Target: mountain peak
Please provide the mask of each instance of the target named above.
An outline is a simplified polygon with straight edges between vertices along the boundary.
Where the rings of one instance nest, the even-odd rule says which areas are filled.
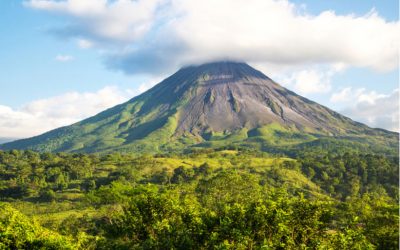
[[[255,77],[259,78],[270,79],[266,75],[250,66],[246,62],[232,61],[216,61],[214,62],[210,62],[198,65],[191,65],[183,68],[180,70],[194,71],[198,74],[214,76],[215,77],[237,78],[244,77]]]
[[[2,149],[31,149],[43,151],[57,151],[88,152],[108,151],[149,152],[202,145],[219,145],[226,143],[268,145],[280,143],[272,140],[278,135],[291,143],[294,141],[303,142],[319,136],[332,136],[387,135],[387,133],[369,128],[288,90],[273,81],[261,72],[242,62],[220,61],[184,67],[149,90],[125,103],[116,106],[78,123],[51,131],[39,136],[2,145]]]
[[[250,67],[247,63],[240,61],[222,60],[220,61],[212,61],[199,64],[193,64],[182,67],[185,68],[199,68],[204,70],[207,69],[213,69],[227,67],[240,67],[246,65],[249,67]]]

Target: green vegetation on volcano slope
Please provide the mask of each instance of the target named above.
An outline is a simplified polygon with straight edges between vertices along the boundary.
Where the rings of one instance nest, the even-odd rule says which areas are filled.
[[[92,249],[261,249],[398,249],[398,157],[355,153],[331,153],[298,151],[299,158],[290,158],[258,152],[207,149],[180,155],[146,155],[138,156],[117,154],[101,155],[36,153],[31,151],[18,151],[0,152],[0,196],[3,203],[0,208],[3,214],[14,214],[18,220],[10,220],[10,216],[0,216],[0,243],[9,248],[42,249],[58,249],[60,245],[71,248]]]
[[[315,151],[320,150],[337,153],[352,152],[370,152],[382,154],[395,154],[399,151],[398,134],[386,131],[374,135],[362,134],[356,134],[345,136],[329,136],[319,133],[311,133],[301,132],[295,128],[285,127],[274,123],[251,130],[244,128],[236,131],[214,132],[210,131],[201,136],[195,136],[190,134],[174,135],[176,127],[177,115],[161,118],[151,123],[134,130],[135,133],[127,131],[124,124],[129,120],[123,115],[116,115],[105,123],[101,120],[97,121],[92,118],[68,127],[57,129],[38,137],[34,137],[26,140],[20,140],[14,143],[0,145],[1,149],[31,149],[42,152],[98,153],[108,153],[119,152],[139,155],[145,153],[178,153],[199,149],[218,149],[222,147],[245,150],[250,148],[254,150],[277,154],[282,154],[294,156],[303,151]],[[34,148],[24,142],[35,142]],[[122,124],[112,125],[117,119]],[[43,139],[45,137],[51,137],[51,140]],[[108,113],[112,111],[104,111]]]
[[[200,148],[218,148],[222,147],[253,148],[264,152],[288,154],[298,149],[321,148],[335,149],[380,153],[397,153],[399,134],[381,129],[374,129],[350,119],[330,109],[303,97],[281,86],[259,71],[244,63],[224,61],[194,66],[184,67],[152,88],[126,102],[106,110],[96,115],[66,127],[59,128],[37,136],[0,145],[1,150],[32,150],[44,152],[99,153],[119,152],[124,153],[181,153],[187,149]]]

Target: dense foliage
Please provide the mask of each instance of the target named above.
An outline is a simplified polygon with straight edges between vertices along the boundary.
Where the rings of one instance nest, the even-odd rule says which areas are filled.
[[[102,155],[37,153],[30,151],[18,151],[0,152],[0,249],[191,249],[398,249],[398,157],[369,154],[347,153],[300,152],[297,158],[278,157],[264,153],[229,150],[216,151],[208,149],[180,155],[143,155],[139,157],[117,154]]]
[[[68,237],[64,237],[58,234],[45,229],[22,214],[7,204],[0,204],[0,249],[74,249],[80,245],[77,243],[72,243]]]

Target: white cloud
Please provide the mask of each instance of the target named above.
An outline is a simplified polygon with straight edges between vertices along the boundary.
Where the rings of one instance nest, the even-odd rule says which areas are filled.
[[[328,93],[331,89],[331,76],[333,75],[333,71],[326,72],[314,69],[302,70],[293,72],[289,77],[283,77],[280,82],[286,87],[298,93],[303,95],[319,93]]]
[[[85,39],[78,39],[77,43],[78,43],[79,48],[84,49],[88,49],[93,47],[93,42],[90,41]]]
[[[245,58],[250,61],[269,61],[279,64],[286,64],[311,62],[318,63],[343,63],[363,67],[369,67],[380,70],[391,69],[396,67],[398,60],[397,55],[399,39],[399,23],[392,23],[386,22],[374,12],[358,17],[353,15],[341,16],[331,11],[327,11],[315,16],[299,11],[298,7],[287,1],[245,0],[232,1],[228,0],[216,0],[196,1],[178,0],[177,6],[181,6],[181,11],[187,15],[179,22],[175,26],[178,36],[197,51],[189,57],[231,57],[239,59]]]
[[[71,61],[75,58],[73,56],[67,55],[58,55],[55,57],[55,61],[56,60],[60,62],[66,62]]]
[[[243,60],[254,63],[261,62],[279,65],[294,65],[327,63],[370,68],[383,71],[398,68],[398,45],[400,41],[399,22],[388,22],[378,15],[374,10],[362,16],[337,14],[332,11],[325,11],[317,15],[308,14],[303,5],[296,5],[286,0],[141,0],[134,1],[126,0],[31,0],[24,3],[33,8],[54,12],[72,17],[72,24],[64,28],[64,34],[117,44],[124,42],[123,49],[115,54],[110,65],[130,73],[158,70],[162,67],[169,68],[189,63],[196,63],[213,60],[226,59]],[[139,63],[144,61],[150,63]]]
[[[330,101],[334,103],[346,102],[350,101],[350,100],[352,93],[352,89],[351,87],[347,87],[345,88],[344,88],[338,92],[333,93],[331,96]]]
[[[68,29],[85,33],[85,35],[91,36],[102,39],[106,39],[122,41],[133,41],[145,35],[150,29],[156,16],[155,15],[158,5],[161,0],[136,0],[138,1],[122,0],[111,1],[103,0],[69,0],[63,1],[41,0],[32,0],[24,2],[25,5],[33,8],[55,12],[70,16],[76,19],[78,25],[69,26]]]
[[[333,93],[331,96],[330,101],[333,103],[342,103],[347,104],[364,103],[373,104],[375,103],[377,99],[387,97],[387,95],[377,93],[376,91],[368,91],[364,88],[360,88],[354,89],[351,87],[347,87],[342,89],[338,92]]]
[[[377,127],[399,132],[399,89],[395,89],[392,93],[387,95],[378,93],[374,91],[368,91],[363,88],[355,89],[348,87],[336,93],[333,93],[330,99],[331,102],[343,104],[347,106],[341,112],[355,120],[362,122],[372,127]]]
[[[138,93],[138,91],[128,90],[122,90],[116,87],[109,86],[101,89],[95,92],[86,92],[82,93],[76,92],[71,92],[56,96],[31,102],[18,109],[14,109],[4,105],[0,105],[0,137],[15,138],[22,138],[37,135],[55,128],[71,124],[96,114],[108,108],[123,102],[127,100]]]

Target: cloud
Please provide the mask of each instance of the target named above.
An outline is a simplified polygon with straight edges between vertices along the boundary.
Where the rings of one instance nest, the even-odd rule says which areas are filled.
[[[22,138],[37,135],[55,128],[71,124],[96,114],[108,108],[121,103],[138,94],[140,90],[122,90],[116,87],[109,86],[101,89],[95,92],[86,92],[82,93],[76,92],[69,92],[61,95],[30,102],[18,109],[14,109],[4,105],[0,105],[0,137],[13,138]]]
[[[78,39],[77,43],[78,43],[79,48],[84,49],[88,49],[93,47],[93,42],[90,41],[85,39]]]
[[[61,62],[66,62],[71,61],[75,58],[69,55],[57,55],[55,58],[55,60]]]
[[[70,0],[62,1],[40,0],[32,0],[30,1],[25,1],[24,5],[32,8],[54,12],[72,17],[74,18],[74,22],[64,28],[63,32],[75,35],[79,34],[99,39],[123,41],[133,41],[138,39],[150,31],[153,21],[156,17],[156,11],[160,0],[136,0],[138,1],[122,0],[111,1],[103,0]]]
[[[346,102],[350,101],[350,98],[352,94],[352,88],[350,87],[346,87],[348,88],[343,88],[341,91],[333,93],[331,96],[330,101],[334,103]],[[357,91],[361,90],[364,91],[364,89],[360,89]]]
[[[31,0],[24,2],[26,6],[37,9],[57,13],[71,17],[71,23],[63,27],[59,27],[65,36],[81,37],[101,43],[106,41],[107,45],[117,45],[114,49],[109,50],[105,61],[109,68],[118,69],[130,74],[137,73],[145,73],[158,74],[185,64],[225,59],[241,60],[253,63],[268,63],[278,65],[328,64],[340,64],[350,66],[371,68],[380,71],[388,71],[398,67],[398,45],[400,41],[399,22],[387,22],[374,9],[362,16],[350,15],[339,15],[332,11],[324,11],[317,15],[308,14],[303,6],[294,4],[286,0],[138,0],[134,1],[126,0]],[[309,72],[304,72],[298,77],[318,77]]]
[[[348,87],[336,93],[332,94],[330,101],[334,103],[340,103],[345,105],[348,107],[343,108],[341,112],[355,120],[362,122],[372,127],[377,127],[399,132],[399,89],[396,89],[391,93],[387,95],[378,93],[374,91],[368,91],[363,88],[355,89]]]
[[[293,72],[288,76],[277,76],[277,80],[283,85],[288,88],[300,94],[305,95],[321,93],[328,93],[332,89],[331,80],[332,76],[339,72],[343,69],[336,66],[331,66],[327,68],[317,67],[312,67],[308,69],[298,70]]]
[[[375,103],[377,99],[387,97],[387,95],[377,93],[376,91],[369,91],[369,92],[364,88],[360,88],[354,89],[351,87],[348,87],[344,88],[338,92],[333,93],[331,96],[330,101],[334,103],[344,103],[349,104],[353,103],[354,105],[354,102],[359,103],[365,102],[366,103],[373,104]]]

